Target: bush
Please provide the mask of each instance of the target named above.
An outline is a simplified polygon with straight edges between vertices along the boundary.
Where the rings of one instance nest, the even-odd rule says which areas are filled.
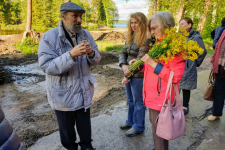
[[[16,47],[19,51],[25,55],[32,54],[37,54],[38,50],[38,46],[40,45],[36,44],[35,43],[31,38],[25,38],[24,40],[23,38],[23,43],[19,42],[17,42]]]
[[[108,26],[106,27],[112,28],[115,26],[112,24],[108,24]]]
[[[97,29],[98,27],[98,25],[96,24],[92,25],[90,25],[89,24],[88,29]]]

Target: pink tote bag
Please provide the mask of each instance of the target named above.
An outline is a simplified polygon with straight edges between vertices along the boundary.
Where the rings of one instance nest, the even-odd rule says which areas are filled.
[[[172,70],[169,77],[168,85],[167,83],[167,88],[164,102],[161,109],[160,113],[157,118],[155,122],[156,123],[158,123],[157,127],[156,134],[160,137],[167,140],[173,140],[181,136],[185,133],[186,130],[184,113],[183,112],[183,108],[179,93],[178,89],[177,84],[172,84],[172,81],[174,73]],[[175,99],[173,104],[171,104],[171,94],[172,86],[174,86],[175,92]],[[167,100],[166,98],[169,90],[170,92],[170,99]],[[166,101],[168,101],[167,105],[166,102]]]

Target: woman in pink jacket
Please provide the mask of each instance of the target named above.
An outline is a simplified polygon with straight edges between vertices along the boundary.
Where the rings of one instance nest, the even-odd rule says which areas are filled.
[[[169,77],[171,70],[174,71],[173,83],[177,83],[179,89],[179,82],[181,79],[183,75],[185,67],[185,60],[180,56],[175,56],[174,59],[166,64],[164,63],[158,63],[148,55],[146,53],[142,58],[142,60],[146,63],[144,63],[142,71],[144,71],[144,75],[143,96],[144,103],[149,109],[149,118],[152,125],[152,131],[154,142],[155,150],[168,150],[168,141],[164,139],[163,139],[156,135],[157,123],[156,125],[155,121],[161,110],[162,105],[164,101],[165,95],[166,90]],[[165,29],[167,29],[175,26],[175,22],[173,17],[169,12],[161,11],[152,16],[149,20],[148,25],[150,33],[157,39],[157,43],[161,41],[162,40],[157,38],[160,37],[165,37],[164,33]],[[174,99],[174,89],[172,89],[172,93],[171,97],[172,103]],[[137,60],[131,60],[130,63],[131,64]],[[169,95],[167,95],[167,96],[169,100]]]

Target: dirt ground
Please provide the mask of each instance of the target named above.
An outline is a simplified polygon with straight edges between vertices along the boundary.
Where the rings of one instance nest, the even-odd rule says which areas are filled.
[[[20,72],[13,71],[9,69],[5,69],[6,73],[6,81],[5,85],[0,85],[0,103],[2,108],[5,113],[7,118],[17,132],[24,144],[28,147],[35,143],[38,139],[42,137],[50,134],[58,130],[57,120],[54,113],[51,109],[47,101],[47,97],[45,89],[43,89],[45,82],[42,82],[46,79],[44,75],[29,73],[20,73]],[[93,100],[94,104],[91,109],[92,116],[96,116],[103,110],[110,109],[113,103],[120,101],[125,100],[125,90],[121,82],[123,75],[121,70],[115,68],[111,68],[106,65],[111,64],[118,63],[118,52],[113,52],[111,53],[101,53],[102,59],[99,65],[91,68],[92,73],[95,74],[98,81],[97,83],[100,87],[96,89],[100,95],[95,96]],[[37,63],[37,55],[32,55],[24,56],[20,54],[8,55],[1,55],[0,58],[6,66],[21,67],[27,69],[26,65]],[[106,91],[103,94],[102,91]],[[104,102],[107,100],[107,103]]]
[[[25,56],[21,54],[14,48],[9,46],[22,38],[22,35],[17,35],[5,37],[0,36],[0,59],[6,66],[6,82],[4,85],[0,85],[0,103],[2,108],[5,113],[7,118],[18,134],[24,144],[29,147],[35,143],[40,138],[50,134],[58,130],[57,122],[54,111],[50,107],[47,101],[47,97],[45,89],[45,78],[44,74],[32,72],[33,68],[29,69],[29,65],[33,66],[38,60],[37,55],[31,55]],[[91,116],[93,117],[97,116],[101,113],[110,113],[107,110],[113,109],[115,103],[126,100],[125,88],[121,83],[123,76],[122,70],[118,69],[119,52],[113,52],[101,53],[102,59],[99,65],[92,67],[91,71],[96,77],[98,81],[96,84],[96,93],[93,99],[94,103],[91,109]],[[198,68],[198,72],[210,69],[211,67],[210,60],[212,55],[207,55],[202,65]],[[109,33],[102,37],[103,32],[102,35],[97,35],[93,38],[109,39],[113,37],[122,36],[122,34],[114,34]],[[22,67],[23,72],[20,71]],[[9,69],[10,67],[15,69]]]

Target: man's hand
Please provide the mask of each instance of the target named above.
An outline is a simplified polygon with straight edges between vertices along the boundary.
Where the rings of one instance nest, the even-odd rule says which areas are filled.
[[[134,62],[138,61],[135,59],[131,59],[133,60],[130,60],[129,65],[131,66]]]
[[[125,76],[123,80],[122,79],[122,84],[126,85],[126,84],[130,82],[130,80],[128,80]]]
[[[145,54],[141,59],[142,61],[146,63],[153,68],[155,68],[157,64],[154,60],[155,59],[153,59],[147,54]]]
[[[128,69],[129,66],[127,65],[123,65],[122,68],[123,71],[126,76],[131,74],[131,73]]]
[[[80,44],[75,46],[70,52],[70,54],[73,59],[78,56],[85,55],[86,53],[85,44],[80,42]]]
[[[85,40],[83,40],[84,45],[86,50],[86,54],[87,53],[89,57],[92,57],[94,54],[93,50],[89,42]]]

